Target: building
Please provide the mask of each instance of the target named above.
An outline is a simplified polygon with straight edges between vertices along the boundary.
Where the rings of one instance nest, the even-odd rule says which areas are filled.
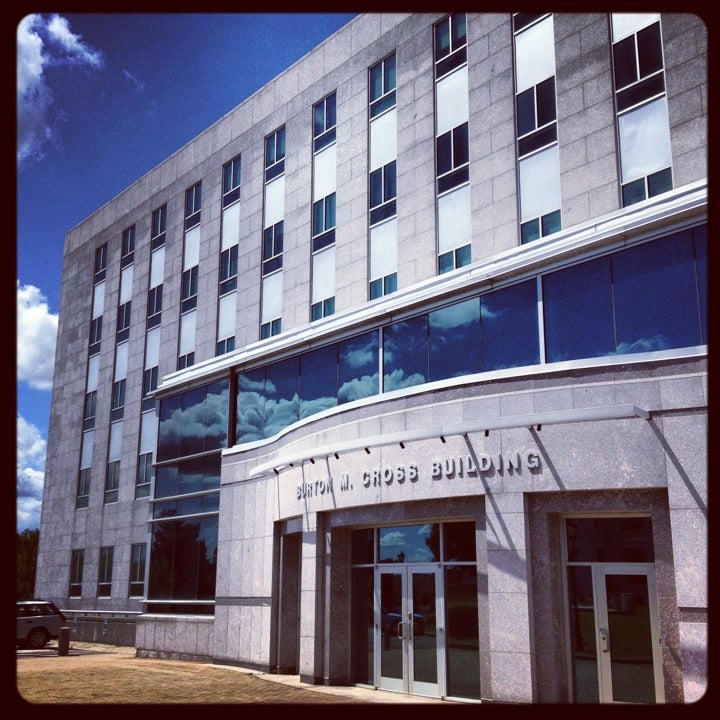
[[[707,34],[702,19],[692,14],[361,14],[66,235],[56,365],[36,590],[72,613],[133,617],[139,655],[199,659],[296,674],[306,683],[355,684],[450,699],[504,703],[693,702],[705,693],[707,642]]]

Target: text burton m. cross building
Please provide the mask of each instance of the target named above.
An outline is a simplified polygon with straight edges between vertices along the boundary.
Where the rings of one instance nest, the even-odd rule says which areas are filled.
[[[356,685],[467,702],[538,703],[691,703],[705,694],[707,642],[707,335],[708,95],[706,26],[695,14],[522,13],[361,14],[67,234],[36,590],[62,607],[75,624],[87,617],[131,620],[139,656],[199,659],[297,675],[308,684]]]

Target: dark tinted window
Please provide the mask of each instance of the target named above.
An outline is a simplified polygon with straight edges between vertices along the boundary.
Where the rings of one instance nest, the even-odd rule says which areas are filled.
[[[236,434],[237,443],[248,442],[264,438],[265,390],[265,368],[259,368],[239,373],[238,378],[238,388]]]
[[[421,384],[427,382],[428,370],[428,315],[423,315],[418,317],[408,319],[386,327],[383,331],[384,392]]]
[[[539,353],[536,280],[531,280],[485,294],[480,297],[481,309],[481,338],[482,372],[539,363]]]
[[[447,562],[465,562],[463,561],[475,562],[476,558],[475,525],[473,521],[445,523],[443,527],[443,560]]]
[[[337,405],[338,375],[337,346],[333,345],[308,352],[301,356],[300,369],[300,417],[303,418]]]
[[[339,367],[338,390],[338,400],[339,404],[379,394],[379,331],[372,331],[338,343],[338,359]]]
[[[566,535],[568,562],[654,562],[654,554],[651,517],[624,517],[622,518],[566,518]]]
[[[546,356],[547,362],[553,362],[613,354],[615,350],[611,280],[611,267],[609,258],[601,258],[546,275],[543,279],[543,303],[545,327]]]
[[[293,357],[269,365],[266,369],[265,404],[265,419],[264,437],[271,437],[300,418],[299,383],[299,357]]]
[[[160,403],[159,422],[158,461],[219,449],[227,445],[227,439],[229,380],[222,380],[215,383],[190,390],[178,395],[162,399]]]
[[[220,454],[213,454],[202,457],[193,458],[176,463],[156,466],[155,498],[164,498],[220,488]]]
[[[613,287],[617,332],[617,353],[641,352],[698,345],[701,341],[699,324],[693,248],[691,232],[687,231],[617,253],[612,258],[614,281]]]
[[[429,313],[429,380],[432,381],[480,372],[480,302],[478,298],[472,299]]]

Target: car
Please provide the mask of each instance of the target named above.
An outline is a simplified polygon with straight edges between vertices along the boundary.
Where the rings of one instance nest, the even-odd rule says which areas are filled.
[[[29,600],[25,601],[17,601],[17,621],[16,644],[22,648],[41,649],[45,647],[49,640],[58,638],[62,627],[66,625],[66,617],[52,601],[42,600]]]

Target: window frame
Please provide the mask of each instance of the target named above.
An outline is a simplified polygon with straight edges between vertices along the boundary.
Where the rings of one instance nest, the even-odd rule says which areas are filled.
[[[369,114],[371,119],[396,106],[397,72],[397,64],[396,53],[394,52],[369,68],[368,73],[368,84]],[[374,73],[379,76],[380,92],[375,97],[374,84]]]
[[[71,549],[71,555],[69,572],[68,595],[71,598],[76,597],[78,598],[82,596],[82,588],[84,564],[84,549]]]
[[[436,81],[467,62],[467,16],[465,12],[448,15],[433,26],[433,53]],[[441,51],[439,39],[441,31],[447,24],[448,30],[448,47],[446,51]],[[457,34],[459,25],[465,27],[462,35]]]
[[[107,462],[104,495],[104,504],[109,504],[118,502],[119,496],[120,466],[120,460],[112,460]]]
[[[185,190],[185,216],[185,231],[199,224],[201,218],[202,200],[202,180]]]
[[[219,267],[219,295],[223,295],[237,289],[238,259],[239,246],[237,243],[221,251]]]
[[[144,597],[145,593],[145,576],[147,564],[147,543],[133,543],[131,546],[129,575],[128,588],[128,598]]]
[[[75,509],[87,508],[89,504],[89,497],[91,482],[91,467],[80,468],[78,472],[78,477],[76,493]]]
[[[312,251],[316,252],[334,243],[335,241],[336,217],[336,192],[333,192],[328,195],[314,202],[312,206]]]
[[[94,283],[96,284],[105,279],[107,266],[108,252],[108,247],[107,243],[105,243],[96,248],[94,263]]]
[[[466,121],[436,137],[436,173],[437,195],[440,195],[469,181],[469,123]],[[449,159],[450,168],[441,167],[441,159]]]
[[[131,322],[131,300],[130,300],[118,306],[116,326],[116,343],[123,342],[129,338],[129,334]]]
[[[313,105],[313,151],[317,152],[336,141],[337,115],[337,95],[335,90]]]
[[[161,283],[148,290],[147,305],[146,329],[151,329],[161,323],[162,308],[163,300],[163,283]]]
[[[223,165],[222,170],[222,207],[224,208],[238,200],[240,195],[241,175],[241,156],[240,154],[235,157]]]
[[[286,135],[285,126],[283,125],[265,138],[264,143],[265,150],[264,153],[265,183],[273,179],[284,173],[285,169],[286,143]]]
[[[108,598],[112,596],[112,584],[114,553],[114,546],[103,546],[99,548],[98,565],[98,571],[97,594],[97,598]]]
[[[183,271],[181,279],[181,314],[185,313],[196,308],[197,304],[199,271],[199,265],[196,265]]]
[[[138,461],[136,473],[135,494],[135,499],[139,499],[149,497],[154,477],[153,451],[138,454]]]
[[[151,250],[154,250],[165,243],[165,239],[167,224],[167,204],[164,204],[152,211],[151,220]]]

